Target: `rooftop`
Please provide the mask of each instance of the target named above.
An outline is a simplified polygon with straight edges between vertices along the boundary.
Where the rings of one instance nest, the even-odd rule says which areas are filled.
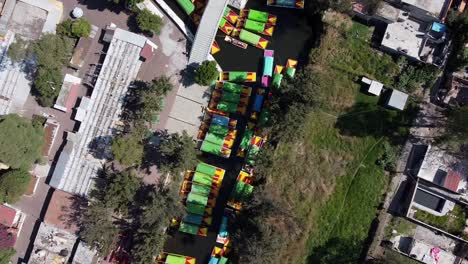
[[[62,191],[55,189],[52,196],[44,218],[45,223],[67,231],[73,234],[77,233],[79,229],[77,225],[77,221],[75,213],[75,209],[79,206],[80,201],[78,197]]]
[[[200,22],[190,54],[188,64],[200,64],[207,59],[210,53],[211,46],[215,38],[216,34],[218,30],[218,26],[228,2],[228,0],[219,0],[215,1],[209,1],[206,7]]]
[[[70,74],[66,74],[63,81],[59,94],[54,105],[54,109],[55,108],[62,111],[67,112],[73,108],[76,102],[78,95],[80,87],[81,79],[77,77]]]
[[[82,122],[73,140],[67,140],[66,148],[61,155],[49,184],[55,188],[78,195],[87,195],[93,180],[109,153],[109,145],[114,126],[119,117],[124,97],[130,84],[136,77],[141,66],[140,53],[148,40],[144,37],[122,29],[116,28],[94,87],[87,110],[80,113]]]
[[[44,141],[45,143],[42,148],[42,155],[44,156],[48,156],[55,140],[59,127],[59,123],[54,120],[50,119],[47,119],[46,123],[44,125]]]
[[[407,16],[403,15],[405,13],[400,13],[399,17],[397,22],[392,23],[388,24],[384,37],[381,44],[383,46],[403,53],[418,60],[420,59],[419,56],[420,50],[423,45],[424,36],[427,25],[423,22],[417,21]]]
[[[391,94],[389,99],[387,105],[393,108],[400,110],[404,110],[408,98],[408,94],[404,93],[394,89]]]
[[[409,255],[413,258],[427,264],[435,264],[433,263],[442,264],[453,264],[456,258],[452,253],[444,250],[438,247],[433,246],[419,241],[413,240],[410,250]]]
[[[70,233],[47,224],[43,222],[40,226],[35,239],[34,243],[34,247],[32,251],[29,263],[32,264],[62,264],[66,263],[69,259],[76,241],[77,237]]]
[[[8,206],[4,205],[0,205],[0,224],[4,226],[10,227],[14,224],[16,216],[16,210]]]
[[[16,239],[17,237],[15,232],[8,227],[1,224],[0,225],[0,251],[10,248],[11,248],[15,245]]]
[[[404,3],[412,5],[428,12],[432,14],[433,16],[438,18],[442,12],[444,12],[446,8],[446,4],[447,5],[452,1],[442,0],[403,0]]]
[[[466,169],[462,164],[457,162],[457,159],[440,149],[429,146],[429,148],[425,156],[418,173],[417,176],[427,181],[432,182],[449,190],[460,193],[465,192],[465,190],[468,186],[468,178]],[[467,191],[466,195],[468,195]]]

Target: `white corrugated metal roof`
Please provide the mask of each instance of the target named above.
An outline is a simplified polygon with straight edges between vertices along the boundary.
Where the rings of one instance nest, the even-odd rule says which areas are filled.
[[[223,15],[225,9],[229,0],[212,0],[208,2],[206,7],[202,18],[199,25],[191,51],[188,64],[200,64],[205,61],[210,53],[211,46],[213,42],[217,32],[220,21]]]

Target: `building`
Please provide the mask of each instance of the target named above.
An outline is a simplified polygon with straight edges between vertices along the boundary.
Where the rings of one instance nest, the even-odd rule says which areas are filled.
[[[79,228],[77,225],[78,221],[79,211],[84,202],[83,198],[78,197],[70,194],[66,192],[58,190],[54,190],[47,209],[46,213],[44,217],[44,224],[51,225],[59,229],[64,230],[72,234],[78,234]]]
[[[44,125],[44,141],[45,143],[42,148],[42,154],[44,157],[48,157],[50,153],[52,147],[55,141],[60,125],[57,121],[54,120],[49,118],[50,119],[47,119]]]
[[[404,110],[408,99],[408,94],[401,92],[397,90],[393,89],[390,94],[386,105],[391,108],[399,110]]]
[[[84,245],[82,243],[74,234],[45,223],[41,223],[35,239],[33,243],[33,249],[28,263],[33,264],[48,264],[83,263],[92,264],[97,263],[96,251],[90,249]],[[80,262],[84,260],[88,261],[90,262]]]
[[[388,25],[381,43],[381,49],[387,52],[397,54],[404,55],[412,60],[436,65],[437,66],[442,66],[446,63],[450,42],[447,35],[447,28],[442,24],[438,22],[426,22],[417,18],[409,16],[409,13],[401,12],[396,22],[393,22]]]
[[[81,79],[77,77],[70,74],[65,74],[63,82],[59,94],[53,107],[58,110],[65,112],[69,111],[75,106],[77,98],[78,98],[80,89]]]
[[[458,74],[454,73],[448,78],[445,91],[443,90],[444,93],[441,99],[442,99],[443,103],[449,105],[463,105],[468,103],[468,79],[463,77]]]
[[[399,4],[402,6],[402,9],[410,12],[412,16],[419,17],[428,21],[436,19],[442,21],[444,21],[450,8],[452,0],[401,0]]]
[[[81,121],[77,133],[68,133],[64,149],[61,154],[49,183],[52,187],[73,194],[86,196],[92,185],[92,179],[96,177],[98,172],[110,154],[110,142],[120,115],[124,98],[132,81],[136,78],[141,65],[146,54],[142,54],[143,48],[149,44],[154,50],[157,46],[144,37],[118,28],[111,28],[105,32],[105,39],[110,41],[105,58],[101,66],[90,97],[82,101],[74,118]]]
[[[16,240],[19,235],[20,234],[25,217],[22,212],[5,204],[0,206],[0,252],[9,248],[13,248],[16,242]]]
[[[383,88],[383,84],[377,81],[368,79],[369,78],[363,77],[362,80],[363,83],[369,85],[367,92],[370,94],[378,96],[380,96],[381,93]]]

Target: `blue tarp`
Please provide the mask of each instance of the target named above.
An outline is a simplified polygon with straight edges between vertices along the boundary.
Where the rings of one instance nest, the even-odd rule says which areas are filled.
[[[208,264],[218,264],[219,260],[219,259],[215,257],[211,257],[211,258]]]
[[[184,217],[183,222],[192,223],[190,224],[200,225],[202,223],[203,217],[202,215],[198,215],[189,213]]]
[[[436,32],[440,33],[444,33],[446,30],[446,26],[443,24],[437,22],[433,22],[432,27],[431,29]]]
[[[269,76],[271,77],[273,73],[273,57],[265,57],[264,60],[264,64],[263,75],[265,76]]]
[[[212,124],[215,124],[227,127],[229,123],[229,118],[222,116],[217,115],[213,115]]]
[[[219,235],[222,237],[227,237],[228,235],[227,226],[228,222],[228,218],[225,216],[223,216],[221,226],[220,224],[220,228]]]
[[[256,95],[254,104],[253,109],[254,111],[259,112],[260,112],[262,107],[263,101],[263,95]]]

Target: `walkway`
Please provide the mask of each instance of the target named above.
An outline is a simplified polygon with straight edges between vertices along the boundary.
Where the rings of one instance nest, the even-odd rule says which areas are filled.
[[[209,1],[207,5],[199,25],[191,51],[190,56],[188,63],[189,65],[193,65],[200,64],[207,59],[210,54],[211,46],[215,38],[216,34],[218,30],[218,26],[228,2],[228,0],[217,0],[215,1]]]

